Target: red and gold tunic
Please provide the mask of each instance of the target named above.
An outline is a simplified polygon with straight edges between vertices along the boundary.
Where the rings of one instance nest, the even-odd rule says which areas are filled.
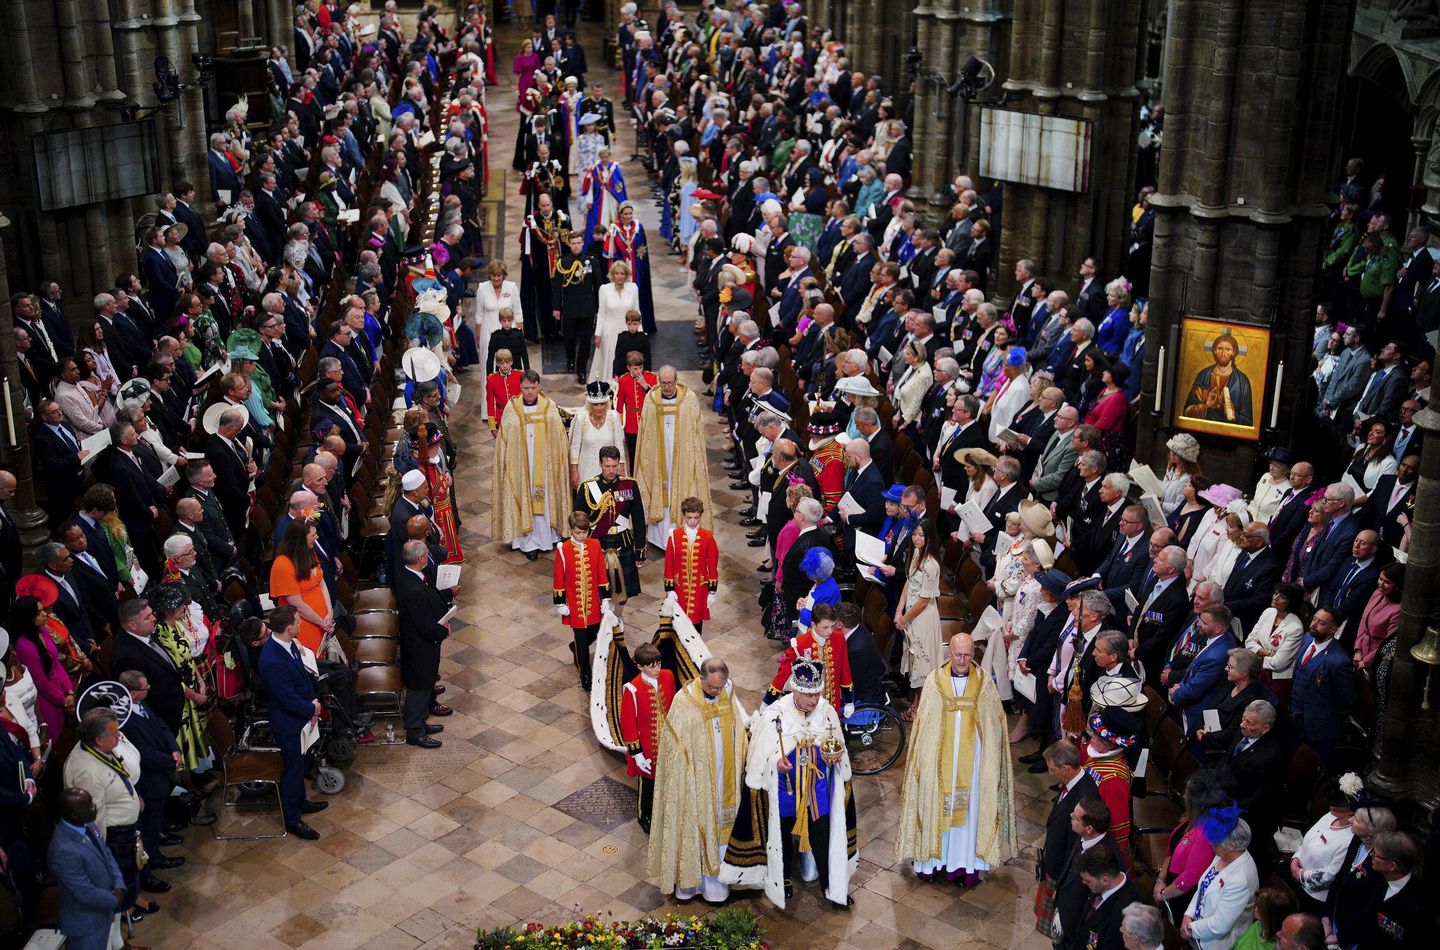
[[[847,647],[843,629],[837,625],[823,642],[818,640],[813,628],[792,639],[782,658],[775,678],[767,689],[763,702],[768,705],[783,696],[794,662],[802,657],[822,661],[824,668],[824,689],[822,693],[840,716],[845,705],[853,702],[853,688]]]
[[[570,613],[562,619],[566,625],[576,629],[598,625],[601,620],[601,602],[609,598],[608,577],[599,540],[587,538],[582,546],[577,546],[573,540],[567,540],[556,546],[553,586],[553,603],[568,605]]]
[[[1109,808],[1111,816],[1110,832],[1114,837],[1124,860],[1127,875],[1133,873],[1133,862],[1131,842],[1131,797],[1132,771],[1123,751],[1118,749],[1112,753],[1098,756],[1092,754],[1087,743],[1084,749],[1085,766],[1089,769],[1098,787],[1099,796]]]
[[[642,373],[643,384],[628,372],[618,378],[617,388],[616,407],[622,418],[625,434],[630,435],[638,434],[639,421],[646,394],[657,385],[658,381],[656,374],[647,371]]]
[[[488,376],[486,384],[486,395],[490,426],[493,433],[497,428],[505,408],[509,401],[520,394],[521,371],[513,368],[508,375],[496,371]]]
[[[643,775],[647,778],[653,778],[658,754],[659,731],[677,691],[674,675],[670,671],[661,669],[653,686],[640,674],[625,685],[622,696],[621,723],[621,737],[626,746],[627,775],[632,777]],[[652,764],[649,771],[642,770],[635,761],[636,754],[642,754]]]
[[[844,494],[845,465],[844,446],[832,438],[825,441],[819,448],[812,450],[810,464],[823,495],[821,500],[827,512],[833,512]]]
[[[718,548],[712,532],[699,527],[692,541],[683,525],[673,530],[666,546],[664,564],[664,585],[667,592],[674,592],[680,608],[693,623],[701,623],[709,619],[709,597],[718,587]]]

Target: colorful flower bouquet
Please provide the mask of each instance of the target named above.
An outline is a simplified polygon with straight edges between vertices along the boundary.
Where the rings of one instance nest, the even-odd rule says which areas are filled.
[[[590,913],[571,923],[548,925],[532,923],[519,928],[504,927],[478,932],[474,950],[667,950],[671,948],[697,948],[701,950],[768,950],[759,921],[749,909],[733,907],[720,910],[706,917],[681,917],[671,914],[661,918],[648,917],[635,921],[610,921]]]

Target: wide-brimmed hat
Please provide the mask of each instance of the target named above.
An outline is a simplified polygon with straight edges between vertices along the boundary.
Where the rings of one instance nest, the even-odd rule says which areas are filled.
[[[1023,525],[1038,539],[1042,539],[1048,542],[1054,539],[1054,526],[1048,506],[1040,502],[1029,499],[1024,499],[1019,504],[1019,512]]]
[[[1243,497],[1243,492],[1232,486],[1222,483],[1217,483],[1197,493],[1198,497],[1220,508],[1224,508],[1234,501]]]
[[[1076,596],[1090,590],[1099,590],[1102,586],[1102,579],[1096,576],[1088,576],[1073,580],[1064,588],[1064,596],[1068,598]]]
[[[1131,713],[1138,713],[1146,707],[1148,700],[1143,691],[1143,682],[1137,678],[1126,676],[1102,676],[1092,684],[1090,692],[1093,707],[1101,709],[1118,708]]]
[[[1166,442],[1167,449],[1185,461],[1193,463],[1198,461],[1200,449],[1198,441],[1191,435],[1187,433],[1177,433]]]
[[[1283,446],[1276,446],[1264,454],[1267,461],[1289,466],[1293,466],[1296,462],[1297,458],[1294,452],[1288,448]]]
[[[862,375],[839,378],[834,387],[836,392],[859,396],[876,397],[881,395],[867,377]]]
[[[142,377],[135,377],[122,384],[117,395],[117,403],[120,408],[135,407],[143,407],[145,402],[150,399],[153,391],[150,382]]]
[[[1065,572],[1052,568],[1036,575],[1038,582],[1044,591],[1048,592],[1058,600],[1064,599],[1066,589],[1072,580]]]
[[[14,592],[16,597],[35,597],[45,609],[54,605],[58,597],[58,586],[47,577],[39,574],[29,574],[21,577],[16,583]]]
[[[906,485],[897,483],[891,486],[884,492],[882,496],[885,501],[896,503],[900,503],[903,499],[903,495]]]
[[[953,457],[962,464],[968,463],[977,467],[987,467],[993,469],[998,459],[987,449],[971,447],[956,450]]]
[[[220,425],[220,417],[226,412],[233,409],[241,413],[243,417],[242,428],[249,423],[249,413],[245,406],[221,401],[213,404],[206,409],[202,419],[202,426],[206,432],[213,434],[218,432]]]
[[[425,347],[413,346],[403,352],[401,359],[403,371],[407,377],[415,382],[427,382],[435,379],[440,375],[442,367],[439,360],[432,351]]]
[[[177,583],[165,583],[154,589],[147,594],[147,600],[152,609],[157,613],[166,613],[181,608],[189,602],[190,596],[184,587]]]
[[[188,225],[182,222],[177,222],[165,228],[165,235],[167,239],[173,234],[177,241],[182,240],[188,235]]]
[[[258,362],[261,345],[261,338],[257,330],[242,327],[233,331],[228,338],[226,344],[228,352],[232,361],[239,360]]]
[[[612,393],[610,383],[603,380],[597,380],[587,383],[585,399],[588,404],[610,404],[612,400]]]

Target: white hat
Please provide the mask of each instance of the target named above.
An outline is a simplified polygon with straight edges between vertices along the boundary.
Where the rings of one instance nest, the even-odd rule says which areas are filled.
[[[0,657],[8,653],[10,645],[10,637],[8,633],[4,628],[0,628]]]
[[[404,491],[412,491],[420,487],[426,483],[426,476],[418,469],[411,469],[404,474],[401,479],[401,486]]]
[[[439,360],[432,351],[423,347],[412,346],[402,354],[402,367],[405,374],[408,378],[416,382],[425,382],[436,379],[440,375],[441,365]]]
[[[835,383],[835,391],[860,396],[877,397],[881,395],[875,388],[868,378],[862,375],[850,377],[843,377]]]
[[[211,405],[205,412],[202,419],[202,424],[205,431],[213,434],[218,432],[221,415],[230,410],[236,410],[242,414],[242,427],[249,423],[249,413],[245,406],[221,401]]]
[[[1144,709],[1149,699],[1143,694],[1143,685],[1141,680],[1123,676],[1102,676],[1091,686],[1091,698],[1094,708],[1119,707],[1133,713]]]

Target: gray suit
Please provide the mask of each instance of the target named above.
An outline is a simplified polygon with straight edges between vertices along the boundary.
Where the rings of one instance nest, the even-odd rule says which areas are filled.
[[[1320,394],[1320,403],[1328,402],[1331,408],[1347,412],[1362,393],[1370,374],[1369,362],[1371,354],[1363,346],[1345,350],[1339,358],[1328,382],[1324,393]]]
[[[1037,498],[1047,503],[1056,501],[1059,488],[1067,471],[1074,465],[1077,455],[1073,445],[1070,432],[1056,432],[1052,433],[1050,440],[1041,454],[1031,481],[1031,485]]]

